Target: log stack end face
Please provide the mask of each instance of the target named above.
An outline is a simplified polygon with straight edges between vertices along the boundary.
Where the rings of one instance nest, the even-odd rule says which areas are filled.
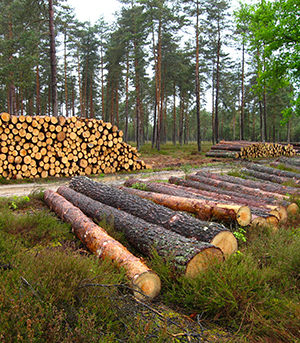
[[[144,161],[138,160],[138,151],[123,141],[123,133],[115,127],[100,120],[72,117],[58,120],[54,117],[46,116],[11,116],[7,113],[0,113],[0,176],[9,179],[60,177],[65,176],[115,173],[121,171],[139,170],[148,168]]]

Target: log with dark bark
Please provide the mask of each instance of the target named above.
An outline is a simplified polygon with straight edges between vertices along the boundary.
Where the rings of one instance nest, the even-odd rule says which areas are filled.
[[[291,171],[299,172],[300,174],[300,166],[294,165],[288,162],[290,162],[288,158],[285,160],[279,161],[279,160],[272,162],[268,163],[273,167],[278,168],[281,166],[282,166],[287,169],[292,169]]]
[[[107,258],[113,261],[125,269],[128,277],[131,281],[134,288],[141,290],[142,294],[138,292],[135,292],[135,296],[140,297],[144,294],[151,298],[155,297],[160,293],[161,285],[159,276],[145,265],[146,264],[132,254],[120,243],[108,235],[104,229],[97,225],[80,210],[60,195],[51,190],[46,190],[44,194],[44,199],[47,205],[63,220],[71,224],[73,231],[76,235],[91,252],[101,259]]]
[[[296,173],[288,171],[276,169],[277,168],[268,167],[260,164],[254,163],[245,164],[248,169],[251,169],[259,172],[266,173],[273,175],[280,176],[287,178],[291,178],[296,180],[300,180],[300,173]]]
[[[146,222],[142,219],[125,212],[99,202],[83,194],[77,192],[66,186],[62,186],[58,188],[58,193],[80,209],[88,216],[99,223],[103,221],[113,226],[115,230],[123,232],[129,243],[138,251],[146,255],[152,255],[154,249],[157,251],[158,255],[169,261],[178,271],[189,277],[194,277],[202,270],[215,261],[223,261],[223,255],[221,249],[216,247],[211,244],[197,241],[196,239],[184,237],[174,232],[168,230],[160,226]]]
[[[204,155],[207,157],[225,158],[237,158],[239,157],[239,153],[235,151],[231,151],[215,150],[210,150]]]
[[[133,215],[141,218],[151,223],[165,227],[167,229],[187,237],[193,237],[203,242],[207,242],[221,248],[225,255],[229,255],[237,250],[237,244],[232,238],[232,234],[224,225],[216,223],[199,220],[187,214],[180,213],[154,203],[145,199],[142,199],[135,195],[127,194],[115,188],[106,185],[100,182],[96,182],[86,177],[73,177],[70,182],[70,187],[75,190],[88,196],[96,200],[127,212]]]
[[[262,182],[251,180],[245,179],[238,177],[223,174],[222,175],[203,171],[199,171],[195,174],[197,175],[216,180],[223,181],[256,189],[260,189],[263,191],[273,193],[278,193],[282,195],[291,194],[295,194],[300,193],[300,189],[299,188],[282,185],[277,184],[273,182],[265,180]],[[243,171],[244,167],[240,170]],[[271,174],[266,174],[269,175]]]
[[[250,224],[251,220],[251,212],[248,206],[243,206],[236,204],[230,204],[220,203],[213,201],[188,198],[181,197],[157,193],[124,187],[119,187],[119,189],[128,193],[137,195],[142,198],[150,200],[156,203],[177,211],[183,211],[196,214],[197,217],[202,220],[210,220],[228,222],[234,222],[241,226],[246,226]]]
[[[282,163],[286,163],[297,167],[300,167],[300,159],[299,157],[295,157],[291,158],[281,156],[276,160]]]
[[[290,179],[292,178],[287,178],[280,176],[275,175],[268,173],[261,172],[254,170],[246,168],[241,168],[241,170],[240,170],[242,173],[260,180],[268,181],[273,183],[282,184],[286,183],[291,180],[293,183],[294,181],[295,186],[300,185],[300,180]],[[294,187],[290,187],[290,188],[294,193],[299,192],[300,192],[300,189],[292,189]]]
[[[275,192],[265,191],[255,188],[251,188],[246,186],[242,186],[243,180],[242,178],[240,184],[235,184],[228,182],[222,180],[212,179],[209,177],[203,176],[199,174],[190,174],[189,176],[188,174],[188,179],[194,181],[207,184],[208,185],[224,189],[238,193],[243,194],[247,194],[258,197],[263,197],[268,199],[272,199],[276,198],[280,200],[285,200],[285,199],[284,195]]]

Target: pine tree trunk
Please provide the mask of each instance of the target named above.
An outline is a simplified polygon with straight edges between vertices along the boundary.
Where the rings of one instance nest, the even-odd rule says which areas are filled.
[[[53,116],[57,117],[58,115],[58,107],[57,86],[57,74],[55,44],[55,34],[54,23],[53,4],[53,0],[49,0],[49,21],[50,43],[50,52],[51,74],[51,79],[52,101],[52,106]]]

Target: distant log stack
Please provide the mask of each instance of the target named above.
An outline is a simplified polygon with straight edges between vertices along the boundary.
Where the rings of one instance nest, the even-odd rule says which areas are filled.
[[[138,161],[138,154],[135,148],[123,142],[123,132],[116,126],[101,120],[72,117],[68,118],[62,117],[38,116],[11,116],[7,113],[0,113],[0,176],[8,179],[13,178],[19,179],[26,178],[44,178],[53,176],[57,177],[79,175],[87,175],[130,170],[138,170],[148,168],[143,161]]]
[[[296,154],[296,152],[293,147],[293,145],[287,144],[269,143],[265,143],[257,142],[257,143],[245,141],[235,141],[231,142],[227,141],[221,141],[221,142],[211,147],[210,151],[206,153],[206,157],[212,157],[235,158],[250,158],[271,157],[288,156],[292,156]]]

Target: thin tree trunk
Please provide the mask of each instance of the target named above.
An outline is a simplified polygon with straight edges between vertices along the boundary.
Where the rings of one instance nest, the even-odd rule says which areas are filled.
[[[57,74],[55,44],[55,36],[54,23],[53,4],[53,0],[49,0],[49,21],[50,43],[50,52],[51,74],[51,79],[52,101],[52,108],[53,116],[57,117],[58,115],[58,107],[57,86]]]
[[[173,141],[173,145],[176,145],[176,85],[174,80],[173,93],[173,137],[172,135]]]
[[[36,115],[40,115],[40,83],[39,70],[39,66],[37,63],[36,70]]]
[[[245,54],[245,45],[243,41],[242,46],[242,66],[241,85],[241,102],[240,121],[240,140],[244,140],[244,77],[245,79],[244,74]]]
[[[199,1],[197,0],[196,7],[197,5],[196,12],[196,71],[195,69],[196,75],[196,107],[197,127],[197,142],[198,152],[201,152],[201,127],[200,106],[200,89],[199,68]]]
[[[218,111],[219,103],[219,84],[220,64],[220,55],[221,43],[220,32],[219,21],[218,24],[218,35],[217,50],[217,54],[216,73],[216,88],[215,107],[215,133],[216,143],[219,143],[219,115]]]
[[[65,112],[67,118],[68,116],[68,91],[67,74],[67,51],[66,36],[66,32],[64,35],[64,76],[65,100]]]
[[[127,54],[126,73],[126,79],[125,100],[125,127],[124,138],[125,142],[128,142],[128,119],[129,101],[129,53],[127,50]]]

